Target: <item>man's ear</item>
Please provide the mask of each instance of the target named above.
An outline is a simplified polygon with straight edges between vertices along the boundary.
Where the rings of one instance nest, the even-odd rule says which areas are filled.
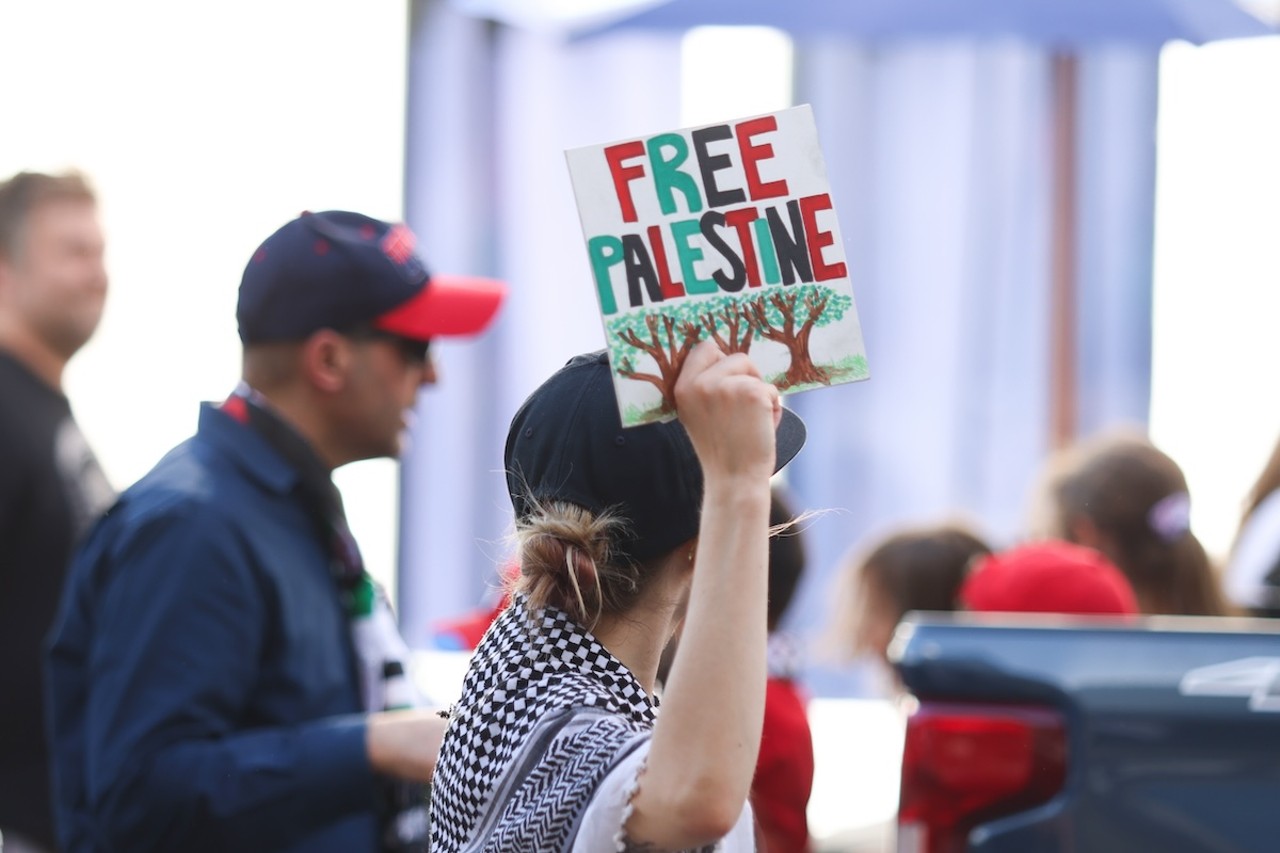
[[[350,339],[332,330],[323,329],[314,333],[303,342],[301,363],[304,376],[313,387],[324,393],[337,393],[346,386],[353,355]]]

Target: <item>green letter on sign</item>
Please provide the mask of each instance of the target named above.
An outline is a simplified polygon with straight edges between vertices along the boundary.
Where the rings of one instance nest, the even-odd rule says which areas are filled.
[[[602,313],[608,315],[618,312],[610,275],[610,268],[623,260],[622,243],[619,238],[608,235],[593,237],[588,242],[588,250],[594,279],[598,289]]]
[[[690,245],[690,239],[695,236],[701,237],[701,229],[700,220],[671,221],[670,226],[684,279],[686,293],[691,294],[700,294],[715,293],[718,289],[714,279],[697,277],[694,264],[703,259],[703,250],[699,247]]]
[[[691,174],[681,171],[680,167],[688,158],[688,146],[683,136],[676,134],[662,134],[649,139],[647,143],[655,189],[662,213],[669,215],[676,213],[677,209],[673,190],[682,191],[690,213],[701,212],[702,202],[695,179]],[[664,149],[671,152],[670,160],[664,158]]]

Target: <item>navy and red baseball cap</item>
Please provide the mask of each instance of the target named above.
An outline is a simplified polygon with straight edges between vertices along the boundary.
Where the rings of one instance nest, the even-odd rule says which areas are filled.
[[[680,420],[623,428],[606,350],[575,356],[529,396],[511,421],[504,457],[509,492],[518,521],[527,520],[543,502],[561,501],[581,506],[597,516],[607,511],[617,512],[627,523],[613,552],[628,560],[641,563],[667,553],[698,534],[704,482],[699,458]],[[775,471],[780,470],[801,450],[806,438],[805,424],[795,413],[784,407],[775,435]]]
[[[426,341],[439,336],[468,336],[482,331],[494,317],[506,294],[506,284],[493,279],[430,274],[416,251],[416,238],[408,228],[349,211],[306,212],[278,229],[262,243],[246,266],[239,291],[237,311],[240,338],[245,344],[298,341],[325,327],[340,331],[367,325],[411,340]]]

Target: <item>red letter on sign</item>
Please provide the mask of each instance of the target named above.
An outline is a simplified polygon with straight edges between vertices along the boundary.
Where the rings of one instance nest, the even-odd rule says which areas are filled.
[[[683,282],[673,280],[661,232],[660,226],[654,225],[647,228],[647,234],[657,270],[661,292],[664,300],[686,296]]]
[[[772,145],[768,143],[753,145],[750,138],[758,134],[777,130],[776,116],[769,115],[740,123],[736,126],[736,131],[750,198],[756,200],[789,195],[789,190],[785,180],[778,180],[761,184],[759,175],[758,161],[774,157]]]
[[[829,194],[819,194],[800,199],[800,207],[807,239],[809,253],[814,273],[814,282],[846,277],[847,273],[846,265],[842,262],[831,265],[826,264],[822,256],[822,249],[834,243],[834,237],[830,231],[819,231],[816,221],[817,211],[832,209],[832,203]]]
[[[637,222],[637,215],[628,182],[644,175],[643,165],[624,166],[622,161],[645,156],[645,150],[642,141],[633,141],[608,147],[604,151],[615,187],[615,191],[619,201],[624,222]]]

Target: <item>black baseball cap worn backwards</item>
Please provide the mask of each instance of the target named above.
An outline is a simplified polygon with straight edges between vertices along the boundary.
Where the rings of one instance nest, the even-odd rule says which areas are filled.
[[[389,223],[346,210],[305,213],[281,227],[261,244],[245,268],[239,292],[237,316],[241,340],[247,344],[302,340],[320,329],[346,330],[366,325],[418,342],[439,336],[463,336],[482,332],[496,313],[507,291],[504,283],[491,279],[430,274],[415,251],[416,238],[405,225]]]
[[[699,461],[683,425],[677,420],[623,429],[606,351],[576,356],[528,397],[513,419],[507,439],[504,458],[508,486],[517,519],[526,520],[535,512],[537,502],[553,500],[576,504],[596,515],[612,509],[629,522],[625,541],[618,543],[620,555],[639,563],[661,556],[698,534],[704,480]],[[789,462],[803,446],[806,435],[805,423],[786,407],[776,433],[776,472]]]

